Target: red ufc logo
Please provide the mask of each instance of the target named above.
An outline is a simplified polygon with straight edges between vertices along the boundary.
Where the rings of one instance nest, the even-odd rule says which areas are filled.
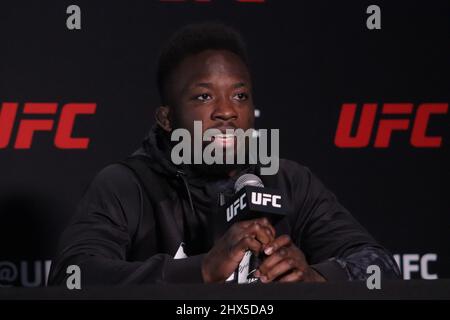
[[[410,141],[411,145],[417,148],[437,148],[441,146],[442,142],[442,137],[428,136],[426,132],[431,115],[444,114],[448,112],[448,103],[424,103],[418,106],[415,116],[413,114],[413,103],[385,103],[382,108],[381,115],[399,115],[403,119],[389,119],[383,118],[379,119],[375,137],[374,148],[385,148],[389,147],[391,138],[393,131],[406,131],[411,130],[411,137]],[[363,104],[359,120],[359,124],[356,129],[356,133],[352,136],[351,132],[354,125],[357,106],[356,104],[347,103],[342,106],[335,137],[335,146],[342,148],[363,148],[369,145],[374,127],[378,104],[369,103]]]
[[[94,114],[96,109],[96,104],[92,103],[69,103],[62,107],[56,129],[54,141],[55,146],[60,149],[87,149],[89,142],[89,138],[75,138],[71,137],[76,117],[83,114]],[[31,149],[34,133],[38,131],[53,131],[55,124],[55,119],[47,119],[19,119],[18,124],[17,135],[13,149]],[[3,102],[0,108],[0,150],[9,146],[18,111],[18,103],[10,102]],[[22,115],[55,115],[58,108],[57,103],[25,103],[23,108]]]

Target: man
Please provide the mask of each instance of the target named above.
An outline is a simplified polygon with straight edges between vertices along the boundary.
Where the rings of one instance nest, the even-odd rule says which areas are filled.
[[[244,173],[260,174],[260,165],[175,165],[170,158],[172,145],[170,135],[175,129],[184,128],[193,134],[194,121],[202,121],[203,131],[214,127],[225,133],[225,129],[248,129],[254,126],[254,111],[251,79],[245,47],[238,33],[232,29],[219,24],[207,23],[187,26],[174,35],[160,55],[158,69],[158,87],[162,102],[156,113],[156,124],[144,141],[142,147],[124,162],[110,165],[101,171],[92,182],[80,203],[74,219],[62,237],[59,255],[52,266],[49,284],[65,284],[67,266],[73,264],[81,267],[83,284],[200,283],[225,282],[236,269],[248,250],[266,255],[254,275],[263,283],[274,282],[361,280],[367,277],[366,269],[370,265],[379,265],[384,277],[395,278],[399,276],[399,271],[391,255],[370,236],[338,202],[336,198],[307,168],[289,160],[280,160],[278,173],[272,176],[261,176],[264,185],[278,190],[287,202],[286,217],[274,226],[266,218],[234,223],[214,244],[211,240],[211,224],[219,192],[232,192],[235,180]]]

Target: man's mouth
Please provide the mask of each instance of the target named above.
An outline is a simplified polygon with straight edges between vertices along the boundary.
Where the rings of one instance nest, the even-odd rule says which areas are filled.
[[[214,136],[213,137],[213,143],[216,143],[222,145],[223,147],[227,147],[233,145],[236,137],[235,134],[223,133],[222,134],[218,134]]]
[[[235,134],[217,134],[219,135],[215,135],[214,138],[219,139],[233,139],[235,138]]]
[[[234,132],[237,128],[233,126],[222,126],[221,127],[217,127],[213,128],[218,130],[223,134],[225,134],[234,133]]]

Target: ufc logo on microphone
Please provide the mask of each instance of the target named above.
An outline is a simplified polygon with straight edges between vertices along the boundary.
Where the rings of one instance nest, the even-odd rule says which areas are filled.
[[[25,103],[20,116],[34,116],[39,115],[54,116],[49,118],[20,118],[16,121],[18,115],[18,103],[10,102],[3,102],[0,108],[0,149],[7,148],[10,143],[11,138],[15,124],[17,121],[17,134],[14,145],[14,149],[30,149],[32,145],[34,134],[38,131],[53,131],[55,127],[54,146],[59,149],[87,149],[89,144],[89,138],[72,137],[72,133],[75,122],[78,116],[95,114],[96,108],[96,103],[70,103],[62,106],[57,125],[54,117],[57,112],[58,107],[57,103]]]
[[[256,205],[259,205],[266,206],[270,203],[272,207],[281,208],[281,204],[278,203],[278,200],[281,200],[281,196],[277,195],[268,194],[266,193],[252,192],[251,197],[251,202]]]
[[[411,131],[410,144],[416,148],[439,148],[442,144],[442,137],[436,136],[427,136],[427,130],[431,117],[448,113],[448,103],[424,103],[418,106],[417,111],[413,114],[413,103],[385,103],[381,110],[381,119],[378,120],[378,126],[375,130],[375,135],[374,148],[385,148],[389,147],[393,131]],[[371,103],[363,104],[355,134],[352,136],[351,132],[354,125],[357,106],[356,104],[347,103],[342,105],[334,142],[337,147],[344,148],[361,148],[368,147],[375,127],[375,121],[378,107],[377,104]],[[385,118],[384,115],[393,115],[400,116],[400,119]]]
[[[228,222],[236,216],[238,212],[238,210],[241,210],[245,208],[247,204],[246,204],[244,200],[246,196],[246,195],[244,192],[239,198],[235,200],[233,204],[229,206],[226,210],[227,218],[227,222]]]

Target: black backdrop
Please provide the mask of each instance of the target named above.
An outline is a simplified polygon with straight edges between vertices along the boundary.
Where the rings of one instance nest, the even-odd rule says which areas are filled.
[[[180,26],[196,21],[217,20],[234,26],[242,32],[248,43],[255,82],[256,104],[261,113],[257,121],[258,128],[280,128],[282,157],[293,159],[311,168],[368,230],[403,261],[410,259],[410,278],[427,277],[426,273],[442,278],[450,276],[450,211],[447,181],[449,177],[448,158],[449,114],[432,115],[427,130],[428,135],[443,137],[440,148],[416,148],[410,144],[411,130],[394,132],[389,148],[375,148],[372,140],[366,148],[339,148],[334,142],[341,106],[345,103],[356,103],[359,109],[365,103],[377,103],[379,109],[385,103],[412,103],[415,111],[421,103],[448,103],[450,99],[449,63],[450,7],[448,1],[307,1],[267,0],[263,3],[243,3],[233,0],[212,0],[206,3],[191,1],[165,2],[155,0],[139,1],[62,1],[2,1],[0,5],[0,103],[15,102],[19,107],[10,145],[0,150],[0,285],[34,286],[43,284],[46,267],[54,254],[58,237],[73,213],[77,202],[93,176],[104,166],[128,155],[137,148],[153,121],[153,113],[158,101],[154,78],[157,53],[164,40]],[[77,117],[73,133],[74,137],[88,137],[90,141],[88,149],[57,149],[53,143],[55,132],[36,132],[30,149],[14,149],[20,119],[58,119],[62,105],[79,102],[97,104],[96,114]],[[24,104],[30,102],[53,102],[58,104],[57,115],[22,115]],[[368,30],[366,8],[373,3],[381,7],[381,30]],[[74,3],[81,8],[81,30],[68,30],[66,8]]]

